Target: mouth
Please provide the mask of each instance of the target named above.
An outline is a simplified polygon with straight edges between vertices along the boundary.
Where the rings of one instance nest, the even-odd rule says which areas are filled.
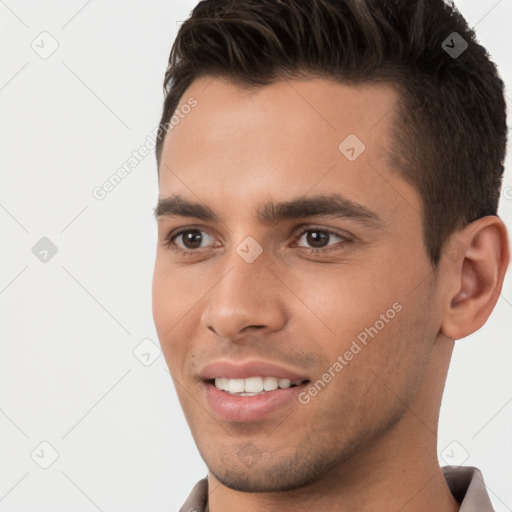
[[[304,391],[311,380],[307,379],[294,381],[287,379],[278,379],[274,377],[251,377],[244,379],[230,379],[220,377],[203,380],[205,397],[211,409],[219,418],[231,422],[250,422],[260,420],[272,414],[284,414],[289,407],[300,405],[299,398],[300,393]]]

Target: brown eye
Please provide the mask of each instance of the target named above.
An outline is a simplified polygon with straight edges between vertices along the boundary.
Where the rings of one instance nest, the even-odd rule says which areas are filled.
[[[184,245],[186,249],[198,249],[202,241],[202,235],[200,230],[189,230],[182,233],[176,237],[180,239]]]
[[[315,230],[311,230],[307,232],[306,238],[306,242],[316,248],[325,246],[330,239],[330,235],[324,231]]]
[[[329,247],[334,244],[327,243],[334,237],[338,239],[338,241],[345,242],[351,241],[346,237],[334,232],[327,230],[315,228],[311,228],[302,232],[298,240],[303,239],[311,248],[314,252],[315,249],[320,251],[325,248]],[[299,247],[304,247],[307,249],[308,247],[303,246],[299,245]]]
[[[178,252],[191,253],[204,248],[205,246],[201,246],[202,243],[209,238],[213,241],[213,237],[212,237],[202,230],[188,228],[190,229],[183,229],[178,232],[173,232],[168,235],[164,243],[167,246]]]

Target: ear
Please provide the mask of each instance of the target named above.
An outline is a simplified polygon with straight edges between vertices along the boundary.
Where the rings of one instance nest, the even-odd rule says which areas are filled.
[[[486,216],[475,221],[452,235],[443,249],[440,263],[444,266],[447,285],[444,303],[444,311],[441,332],[452,339],[460,339],[476,331],[484,325],[493,310],[501,292],[504,278],[510,259],[509,245],[506,228],[502,220],[496,216]]]

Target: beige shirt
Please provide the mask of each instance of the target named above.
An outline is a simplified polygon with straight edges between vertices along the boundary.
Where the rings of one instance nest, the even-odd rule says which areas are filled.
[[[459,512],[495,512],[485,486],[481,472],[478,468],[469,466],[444,466],[442,469],[449,488],[454,497],[461,505]],[[179,512],[209,512],[208,503],[208,487],[207,478],[202,478],[195,486]]]

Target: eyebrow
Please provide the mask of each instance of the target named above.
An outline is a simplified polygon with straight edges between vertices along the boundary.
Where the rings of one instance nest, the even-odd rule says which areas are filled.
[[[263,224],[273,224],[279,221],[309,217],[322,216],[333,218],[344,218],[353,220],[372,228],[377,229],[383,227],[384,222],[378,214],[365,206],[350,200],[339,194],[331,194],[297,198],[283,202],[268,202],[255,212],[256,219]],[[157,205],[154,209],[155,218],[164,217],[186,217],[195,218],[205,221],[220,222],[220,217],[210,208],[202,203],[192,202],[178,195],[173,195],[166,198],[159,198]]]

